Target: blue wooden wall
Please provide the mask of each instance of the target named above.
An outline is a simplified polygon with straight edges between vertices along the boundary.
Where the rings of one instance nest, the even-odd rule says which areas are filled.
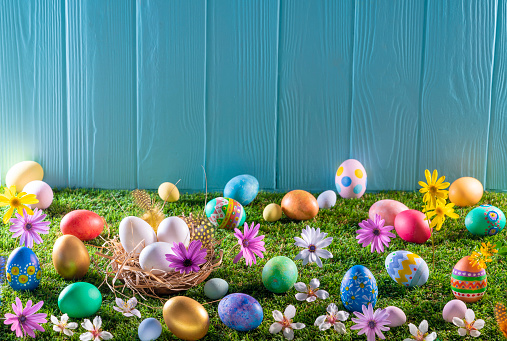
[[[304,189],[316,191],[334,188],[334,175],[340,163],[351,157],[361,161],[369,174],[368,190],[417,189],[425,168],[437,169],[451,181],[462,176],[475,176],[490,190],[507,190],[507,36],[507,0],[491,1],[469,0],[355,0],[248,0],[86,0],[0,0],[0,180],[11,165],[22,160],[37,160],[45,169],[45,180],[55,187],[156,188],[161,182],[181,180],[180,189],[204,191],[203,165],[206,169],[209,189],[221,189],[232,176],[247,173],[256,176],[264,190]]]

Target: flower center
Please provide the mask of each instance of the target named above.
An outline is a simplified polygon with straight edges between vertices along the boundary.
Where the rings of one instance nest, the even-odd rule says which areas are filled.
[[[436,186],[434,185],[430,185],[428,190],[431,195],[436,196],[436,195],[438,192],[438,190]]]
[[[10,202],[10,206],[15,207],[19,206],[20,204],[20,202],[18,198],[12,198]]]
[[[368,323],[368,327],[371,329],[375,329],[376,325],[376,322],[374,320],[370,320]]]
[[[422,334],[418,329],[417,334],[417,336],[415,336],[416,340],[417,341],[424,341],[426,336],[428,335],[428,333]]]
[[[27,223],[25,226],[25,227],[26,230],[30,230],[32,228],[32,224],[31,223]]]
[[[308,287],[307,292],[308,296],[316,296],[315,293],[311,287]]]
[[[242,245],[247,248],[249,247],[249,241],[247,240],[243,240]]]
[[[327,322],[331,324],[331,325],[335,325],[333,324],[335,323],[337,319],[336,317],[332,315],[328,315],[327,320]]]
[[[292,322],[292,320],[288,319],[284,316],[282,322],[279,323],[281,323],[283,328],[286,328],[289,327],[289,329]]]
[[[435,209],[435,213],[438,215],[442,216],[444,213],[442,209],[443,208],[438,207]]]
[[[465,321],[465,326],[466,330],[470,331],[475,330],[476,330],[478,329],[474,327],[474,323],[475,321],[470,322],[472,323],[468,323],[465,319],[464,323]]]
[[[311,252],[315,252],[317,248],[316,247],[315,245],[311,244],[310,246],[309,244],[308,250]]]
[[[24,323],[26,321],[26,317],[24,315],[20,315],[18,319],[20,323]]]
[[[100,330],[94,330],[90,332],[92,333],[92,334],[94,338],[94,339],[100,336]]]
[[[380,230],[377,228],[373,230],[373,234],[376,236],[379,236],[380,234]]]
[[[188,267],[192,265],[192,261],[189,259],[185,259],[183,263],[184,268],[185,267]]]

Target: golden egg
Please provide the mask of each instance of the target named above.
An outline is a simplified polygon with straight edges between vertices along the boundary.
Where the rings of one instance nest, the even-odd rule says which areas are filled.
[[[463,177],[454,181],[449,188],[449,200],[456,205],[461,207],[468,206],[472,206],[478,203],[481,199],[484,191],[482,183],[478,180],[474,178],[470,177]]]
[[[207,334],[210,322],[208,314],[205,308],[198,302],[186,296],[176,296],[168,300],[163,307],[163,318],[169,330],[177,337],[184,340],[198,340],[202,338]]]
[[[178,188],[173,184],[169,182],[165,182],[160,185],[158,189],[158,193],[161,199],[168,202],[176,202],[179,198],[180,194]]]
[[[53,247],[52,259],[54,267],[60,275],[65,279],[78,279],[83,277],[87,273],[90,263],[90,258],[86,247],[80,239],[73,235],[63,235],[57,239]]]

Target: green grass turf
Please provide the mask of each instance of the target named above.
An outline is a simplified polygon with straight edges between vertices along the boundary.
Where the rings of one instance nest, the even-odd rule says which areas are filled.
[[[210,328],[205,340],[282,340],[282,334],[271,335],[268,330],[273,321],[272,310],[283,311],[291,303],[298,309],[294,321],[306,324],[306,328],[295,331],[295,340],[366,340],[365,336],[349,329],[353,324],[349,318],[346,322],[347,335],[338,335],[331,329],[321,333],[313,324],[316,318],[324,314],[328,304],[334,302],[344,311],[340,298],[340,286],[343,275],[352,265],[361,264],[372,270],[378,284],[379,296],[376,307],[381,309],[394,304],[407,314],[407,323],[419,324],[424,318],[429,321],[430,331],[436,331],[440,340],[462,340],[453,324],[444,322],[441,313],[444,305],[454,298],[450,289],[450,273],[455,263],[478,247],[482,241],[494,241],[504,240],[505,232],[492,237],[474,237],[465,229],[464,220],[471,208],[457,209],[460,219],[446,221],[442,230],[435,233],[436,259],[436,271],[432,266],[432,251],[431,242],[421,245],[408,243],[399,238],[394,239],[384,254],[371,253],[369,248],[362,248],[355,238],[358,223],[367,218],[369,207],[380,199],[395,199],[414,209],[420,208],[422,196],[415,192],[385,192],[365,195],[360,199],[346,200],[339,198],[335,207],[328,210],[321,210],[314,220],[299,222],[284,218],[274,223],[266,223],[262,217],[263,208],[271,202],[280,203],[284,194],[260,193],[253,203],[245,207],[248,222],[261,223],[260,233],[265,235],[266,249],[265,258],[248,268],[243,261],[237,264],[231,263],[237,250],[225,256],[222,266],[209,277],[224,278],[230,285],[229,293],[240,292],[251,295],[259,301],[264,311],[264,321],[256,330],[246,333],[233,331],[220,322],[217,310],[218,302],[204,305],[210,316]],[[51,222],[50,234],[43,236],[44,244],[33,247],[44,269],[40,286],[34,292],[15,292],[5,283],[0,311],[2,316],[11,311],[11,304],[18,295],[25,305],[28,300],[45,302],[41,312],[60,317],[57,301],[59,293],[72,282],[62,279],[54,269],[51,258],[52,246],[60,234],[59,224],[64,214],[77,209],[89,209],[105,217],[111,229],[111,236],[117,233],[119,223],[125,214],[115,201],[113,195],[128,215],[142,214],[134,205],[129,191],[83,190],[56,190],[54,202],[46,212]],[[330,292],[330,299],[310,303],[296,301],[294,288],[283,294],[274,294],[264,289],[261,279],[262,266],[272,257],[282,255],[293,259],[301,249],[294,246],[294,239],[306,225],[320,228],[335,239],[328,248],[335,257],[325,261],[322,269],[313,264],[302,266],[302,261],[296,261],[299,272],[298,280],[307,283],[313,278],[320,278],[321,288]],[[494,318],[493,309],[495,302],[507,303],[507,267],[505,258],[498,257],[487,267],[488,287],[486,295],[481,301],[468,305],[486,324],[478,340],[503,340]],[[388,275],[384,267],[384,259],[390,252],[401,249],[411,251],[423,257],[430,267],[430,278],[423,287],[406,288],[395,283]],[[103,318],[103,329],[111,332],[116,340],[137,340],[137,330],[140,320],[135,317],[128,318],[113,310],[115,296],[102,285],[103,304],[97,314]],[[205,198],[204,194],[182,195],[178,202],[166,205],[164,212],[167,216],[203,212]],[[101,266],[92,265],[83,280],[99,286],[102,282],[105,261],[94,255],[97,248],[88,245],[89,253]],[[162,341],[176,339],[164,325],[161,310],[138,305],[143,318],[156,317],[163,325]],[[18,242],[12,238],[7,226],[2,225],[0,236],[0,255],[8,256]],[[491,204],[507,211],[507,194],[486,193],[479,204]],[[385,332],[387,340],[402,340],[410,336],[407,324]],[[182,294],[204,303],[210,301],[203,293],[204,282]],[[232,232],[220,230],[217,238],[224,238],[221,248],[227,252],[237,241]],[[52,330],[52,323],[44,325],[46,332],[36,334],[39,340],[56,340],[58,335]],[[0,340],[16,340],[10,328],[2,324],[0,328]],[[162,307],[161,302],[154,299],[138,300],[151,306]],[[86,244],[101,246],[102,239],[98,238]],[[84,330],[80,327],[71,340],[77,340]],[[210,193],[208,199],[219,196],[219,193]],[[151,197],[160,202],[155,192]],[[84,319],[70,319],[80,323]],[[107,239],[107,230],[101,235]]]

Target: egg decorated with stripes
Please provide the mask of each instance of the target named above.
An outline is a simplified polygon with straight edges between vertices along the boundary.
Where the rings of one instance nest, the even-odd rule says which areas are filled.
[[[212,200],[207,204],[205,208],[206,214],[208,218],[211,223],[219,228],[228,229],[233,230],[233,229],[243,225],[246,219],[246,215],[243,206],[237,201],[233,199],[221,197],[217,197]]]
[[[468,256],[466,256],[456,263],[452,271],[451,278],[451,288],[453,293],[456,298],[465,302],[475,302],[480,300],[485,294],[487,287],[487,277],[486,270],[476,265],[472,265]]]
[[[399,284],[407,287],[420,286],[427,282],[429,275],[429,269],[427,263],[419,255],[408,251],[401,250],[390,253],[385,260],[385,267],[390,277]]]

